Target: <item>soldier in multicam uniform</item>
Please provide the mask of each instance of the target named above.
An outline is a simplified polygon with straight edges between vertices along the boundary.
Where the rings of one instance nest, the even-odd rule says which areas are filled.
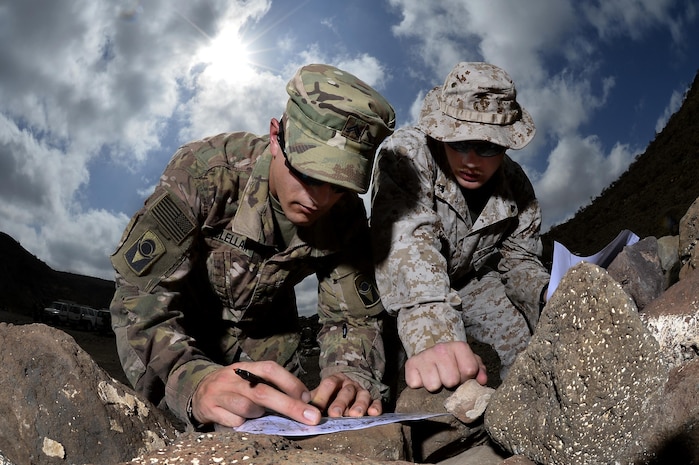
[[[377,264],[376,279],[383,304],[388,312],[397,315],[397,329],[408,358],[405,365],[406,384],[413,388],[423,387],[430,391],[453,387],[473,378],[483,384],[487,382],[486,368],[480,356],[474,353],[467,341],[476,340],[493,348],[499,355],[502,379],[518,353],[526,346],[537,323],[550,276],[540,261],[542,249],[540,238],[541,212],[531,184],[521,167],[505,153],[507,149],[522,149],[534,137],[535,129],[531,116],[517,103],[515,85],[505,71],[490,64],[465,62],[455,65],[442,87],[433,88],[426,96],[417,127],[400,128],[380,146],[375,170],[372,200],[371,227]]]
[[[222,134],[182,146],[172,158],[153,194],[130,222],[112,259],[118,286],[110,308],[121,362],[129,381],[140,394],[184,420],[190,428],[211,425],[238,426],[248,418],[259,417],[267,408],[307,424],[317,424],[326,409],[330,416],[380,415],[387,388],[381,383],[385,362],[379,315],[383,310],[375,286],[366,211],[357,193],[367,192],[376,148],[395,128],[395,111],[381,95],[353,75],[327,65],[310,65],[300,68],[287,86],[289,97],[281,122],[271,118],[269,136],[242,132]],[[313,272],[319,278],[318,310],[322,327],[318,335],[322,383],[311,392],[295,375],[301,370],[297,349],[300,339],[294,286]],[[235,372],[236,367],[254,373],[278,388],[262,383],[247,382]]]

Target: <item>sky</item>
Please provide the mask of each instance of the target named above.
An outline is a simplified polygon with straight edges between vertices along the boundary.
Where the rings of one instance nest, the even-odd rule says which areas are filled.
[[[524,150],[509,152],[531,178],[543,212],[543,231],[569,218],[618,178],[647,146],[679,107],[699,68],[699,3],[693,0],[304,0],[0,0],[0,229],[54,269],[113,280],[109,258],[129,220],[152,191],[172,153],[185,142],[227,131],[268,132],[270,118],[280,118],[286,101],[285,84],[299,67],[311,63],[330,63],[356,75],[380,91],[396,109],[398,127],[414,124],[425,93],[442,83],[453,66],[460,61],[486,61],[506,69],[516,84],[519,102],[533,115],[538,135]],[[309,279],[297,287],[302,314],[312,307],[315,284]]]

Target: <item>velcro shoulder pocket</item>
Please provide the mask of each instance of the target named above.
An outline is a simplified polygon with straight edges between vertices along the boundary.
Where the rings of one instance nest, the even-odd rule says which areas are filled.
[[[112,263],[117,272],[129,282],[147,292],[172,273],[183,261],[193,242],[196,223],[188,209],[184,208],[183,202],[167,192],[149,200],[142,210],[132,219],[117,250],[111,256]]]
[[[348,314],[355,316],[375,316],[383,311],[383,308],[373,274],[362,272],[353,267],[347,266],[340,266],[332,271],[328,279],[323,280],[320,284],[320,298],[332,306],[336,306]]]

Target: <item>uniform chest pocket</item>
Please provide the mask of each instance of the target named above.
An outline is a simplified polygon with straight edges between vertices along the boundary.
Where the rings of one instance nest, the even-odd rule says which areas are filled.
[[[260,258],[254,254],[252,256],[236,248],[230,247],[225,247],[210,252],[207,258],[207,269],[210,282],[213,290],[222,302],[223,306],[235,310],[244,310],[249,305],[255,290],[260,266]]]
[[[475,270],[479,270],[484,267],[492,269],[497,269],[499,261],[503,258],[500,249],[497,245],[491,245],[484,249],[480,249],[474,253],[473,262],[473,267]]]

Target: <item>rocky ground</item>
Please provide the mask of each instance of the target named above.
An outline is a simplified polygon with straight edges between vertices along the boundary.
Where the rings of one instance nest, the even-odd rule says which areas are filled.
[[[382,437],[374,430],[306,439],[310,442],[255,437],[254,446],[243,433],[234,435],[239,442],[231,443],[228,436],[185,434],[172,444],[175,428],[162,413],[152,412],[125,388],[114,336],[60,326],[55,328],[34,324],[32,317],[0,310],[0,336],[5,394],[0,410],[3,421],[0,450],[16,463],[37,463],[31,457],[69,458],[75,463],[108,463],[93,453],[123,453],[113,463],[140,457],[142,463],[168,463],[185,453],[203,463],[234,463],[254,457],[257,463],[303,463],[344,465],[359,457],[381,463],[411,460],[417,463],[500,465],[515,463],[540,464],[598,463],[699,464],[697,417],[697,320],[696,290],[699,286],[699,272],[692,268],[678,274],[681,279],[665,291],[654,284],[665,280],[664,272],[673,268],[656,240],[643,240],[624,250],[606,270],[585,262],[569,270],[545,308],[530,345],[518,358],[508,377],[488,399],[486,415],[471,425],[457,416],[457,411],[471,412],[471,404],[462,398],[441,424],[431,421],[408,425],[392,425]],[[407,389],[396,402],[395,412],[444,412],[446,399]],[[306,359],[304,380],[309,387],[317,385],[308,378],[318,374],[316,357]],[[493,453],[488,461],[463,457],[480,446]],[[386,332],[388,347],[396,347],[390,331]],[[491,438],[504,448],[501,453],[492,447]],[[307,344],[303,347],[309,355],[317,348]],[[646,299],[648,289],[659,289]],[[104,446],[95,451],[95,440]]]

